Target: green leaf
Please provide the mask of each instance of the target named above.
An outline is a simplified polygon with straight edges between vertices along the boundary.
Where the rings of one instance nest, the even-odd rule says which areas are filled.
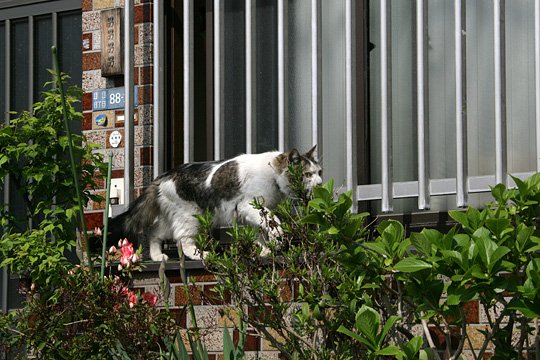
[[[420,350],[419,355],[419,359],[422,360],[434,360],[435,358],[433,351],[434,350],[427,348],[429,349],[424,349]]]
[[[441,252],[444,257],[444,260],[450,260],[456,263],[465,271],[467,270],[468,266],[468,262],[464,261],[464,259],[461,253],[457,251],[453,250],[442,250]]]
[[[469,227],[469,223],[467,215],[462,211],[454,210],[452,210],[448,212],[451,218],[452,218],[460,224],[461,224],[463,228],[467,228]]]
[[[410,273],[432,268],[432,265],[426,262],[415,257],[408,257],[398,262],[394,267],[395,270],[403,272]]]
[[[421,254],[425,256],[431,256],[432,254],[432,247],[433,241],[432,241],[426,237],[426,234],[425,229],[420,233],[411,233],[410,239],[411,243],[415,246],[416,250]]]
[[[371,308],[363,304],[357,313],[355,322],[357,330],[376,348],[378,344],[377,334],[379,329],[380,321],[380,316],[378,312]]]
[[[512,176],[511,177],[515,183],[518,188],[521,198],[524,199],[527,197],[528,189],[529,189],[528,184],[527,182],[524,182],[520,179],[516,177]]]
[[[376,355],[385,356],[395,356],[401,354],[402,352],[400,348],[394,345],[390,345],[373,353]]]
[[[340,230],[334,226],[331,227],[327,230],[328,234],[332,235],[336,235],[340,233]]]
[[[530,226],[528,227],[523,224],[521,224],[518,229],[518,233],[516,239],[517,250],[521,253],[526,250],[527,245],[530,241],[530,239],[534,232],[534,227]]]
[[[319,225],[321,226],[325,224],[325,221],[323,217],[320,213],[310,213],[312,214],[308,214],[302,218],[302,223],[306,224],[310,224]]]
[[[380,242],[369,242],[363,243],[364,246],[370,249],[379,254],[385,255],[385,256],[389,257],[390,255],[387,250],[385,244],[379,241]]]
[[[378,342],[377,342],[379,349],[382,345],[384,340],[393,326],[395,325],[395,323],[401,319],[401,317],[393,315],[394,316],[390,316],[384,325],[381,331],[381,332],[378,336]]]
[[[224,359],[227,360],[234,360],[235,358],[235,351],[234,344],[229,332],[228,328],[225,326],[223,330],[223,351]]]
[[[324,212],[328,209],[328,205],[326,201],[324,199],[320,198],[315,198],[309,201],[309,206],[314,209],[318,211]]]
[[[416,336],[407,342],[407,343],[400,345],[401,349],[403,350],[405,354],[407,359],[415,359],[417,353],[418,353],[422,346],[423,342],[423,338],[420,336]]]
[[[376,351],[376,349],[373,343],[372,343],[364,337],[360,335],[355,333],[341,325],[338,329],[337,331],[346,335],[354,339],[368,347],[371,351]]]
[[[500,260],[507,254],[511,251],[510,249],[504,246],[499,246],[494,252],[491,257],[491,263],[488,269],[491,272],[498,261]]]
[[[492,218],[486,220],[486,227],[494,234],[499,238],[500,238],[502,233],[508,228],[511,227],[510,220],[503,218]]]
[[[490,189],[493,197],[499,204],[503,204],[506,203],[506,198],[505,200],[504,196],[506,189],[506,185],[500,183]]]

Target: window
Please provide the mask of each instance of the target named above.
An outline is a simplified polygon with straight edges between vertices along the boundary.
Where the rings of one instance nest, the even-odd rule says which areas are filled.
[[[370,57],[371,180],[373,184],[390,184],[390,195],[375,207],[384,211],[409,212],[422,208],[441,211],[468,204],[480,206],[490,197],[480,194],[499,181],[507,181],[506,173],[526,177],[537,169],[536,121],[538,108],[535,104],[535,94],[539,89],[535,82],[535,68],[540,60],[534,56],[535,42],[535,1],[446,1],[442,0],[398,1],[370,1],[370,41],[376,45]],[[380,143],[387,143],[388,155],[382,154]],[[423,191],[427,199],[426,205],[417,200]],[[426,189],[422,190],[420,175],[426,176]],[[389,138],[382,138],[383,127],[389,128]],[[418,74],[423,74],[422,91],[418,83]],[[465,184],[460,195],[459,182]],[[461,130],[457,120],[464,122]],[[385,179],[383,173],[391,173]],[[456,39],[456,32],[462,35]]]
[[[10,111],[18,112],[30,109],[33,103],[39,100],[43,84],[52,79],[46,69],[52,68],[51,45],[56,44],[59,49],[60,68],[71,76],[71,84],[80,85],[82,76],[81,61],[81,1],[49,1],[45,3],[36,1],[13,2],[8,1],[0,4],[0,121],[7,121],[11,118]],[[21,301],[17,288],[18,281],[10,279],[7,269],[0,269],[0,310],[5,311],[19,307]],[[0,196],[3,206],[8,206],[10,211],[15,214],[24,214],[24,207],[12,183],[0,189]],[[80,132],[80,128],[72,130]]]
[[[353,97],[365,97],[365,80],[353,82],[364,75],[367,62],[367,51],[353,52],[357,48],[366,48],[365,18],[367,7],[363,4],[355,7],[355,1],[307,1],[243,0],[225,1],[193,0],[192,32],[192,65],[184,63],[184,32],[182,0],[171,1],[171,8],[167,10],[169,56],[168,77],[169,120],[169,167],[182,162],[187,158],[196,160],[221,159],[247,152],[260,152],[277,149],[286,150],[294,147],[305,151],[317,142],[327,176],[334,178],[339,188],[354,188],[358,176],[356,168],[362,168],[361,176],[366,173],[367,165],[357,166],[357,128],[362,134],[367,125],[365,116],[356,118],[355,112],[363,112],[368,102]],[[182,102],[186,96],[193,96],[193,124],[187,128],[195,144],[192,156],[185,156],[185,106]],[[186,93],[183,86],[191,75],[193,79],[193,91]],[[358,148],[365,154],[366,140],[361,140]]]
[[[259,152],[271,149],[307,148],[314,143],[319,144],[326,178],[333,177],[339,190],[352,189],[361,209],[375,213],[408,213],[420,211],[443,211],[468,205],[480,206],[489,199],[489,187],[499,181],[512,182],[507,173],[525,178],[537,169],[536,131],[539,108],[535,95],[540,89],[534,79],[540,71],[540,59],[535,57],[534,45],[540,37],[533,24],[540,19],[535,1],[506,2],[489,0],[341,1],[194,0],[194,92],[190,93],[195,103],[193,128],[178,125],[171,143],[184,144],[184,129],[194,132],[196,160],[230,157],[246,151]],[[182,81],[186,78],[180,50],[170,57],[179,71],[170,70]],[[182,103],[172,118],[174,124],[183,124]],[[182,8],[178,8],[178,18],[182,18]]]

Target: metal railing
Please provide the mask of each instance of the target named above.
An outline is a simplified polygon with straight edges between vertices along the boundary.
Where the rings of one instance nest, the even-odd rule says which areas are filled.
[[[495,117],[494,121],[495,137],[495,174],[488,176],[467,176],[467,129],[465,53],[464,39],[466,34],[465,21],[465,0],[454,0],[455,97],[456,161],[456,178],[430,179],[429,175],[427,122],[426,98],[426,55],[425,51],[427,43],[426,24],[426,0],[416,0],[415,14],[416,30],[416,119],[418,139],[417,148],[417,181],[394,182],[392,171],[392,121],[391,67],[392,63],[390,29],[390,2],[386,0],[379,1],[380,42],[380,72],[381,86],[380,99],[381,127],[382,183],[357,186],[358,201],[381,200],[381,212],[392,212],[392,200],[402,198],[418,198],[418,209],[425,210],[430,209],[430,196],[456,195],[456,207],[463,207],[467,205],[469,193],[490,192],[490,187],[498,183],[504,183],[511,186],[515,185],[507,173],[507,142],[505,66],[505,0],[493,0],[493,48],[495,93],[494,97]],[[535,0],[535,40],[536,122],[536,158],[540,159],[540,72],[540,0]],[[523,179],[534,173],[534,171],[512,174]],[[540,169],[540,162],[537,159],[536,172]]]
[[[495,89],[494,105],[495,109],[495,171],[493,175],[483,176],[468,176],[466,87],[465,16],[465,0],[453,0],[454,49],[455,129],[456,178],[430,178],[428,136],[429,128],[427,70],[427,0],[416,0],[414,15],[415,35],[415,88],[417,148],[417,181],[394,181],[392,151],[392,70],[391,5],[389,0],[379,0],[380,45],[380,93],[371,95],[380,97],[380,116],[381,184],[357,185],[356,125],[357,121],[355,90],[355,52],[368,50],[355,48],[355,6],[359,6],[355,1],[347,0],[345,4],[345,101],[346,133],[345,137],[346,187],[354,192],[354,198],[360,201],[381,200],[381,212],[393,212],[393,199],[417,198],[419,210],[430,210],[431,196],[456,195],[455,207],[467,206],[469,194],[489,191],[491,186],[501,181],[512,186],[512,181],[507,175],[507,154],[505,94],[505,47],[504,34],[505,0],[493,0],[494,73]],[[224,128],[226,124],[224,117],[224,34],[223,30],[225,11],[223,0],[213,0],[213,55],[214,159],[220,159],[224,154]],[[289,79],[288,68],[288,1],[279,0],[276,7],[277,23],[277,128],[278,150],[286,150],[288,130],[287,92]],[[245,7],[246,145],[245,152],[250,153],[255,150],[256,110],[257,106],[256,87],[256,16],[257,0],[245,0]],[[311,0],[311,141],[319,145],[319,155],[324,147],[322,140],[322,117],[321,0]],[[193,160],[193,0],[184,0],[184,158],[186,162]],[[540,143],[540,0],[535,0],[535,37],[536,127],[537,144]],[[154,60],[162,55],[161,47],[155,46]],[[531,171],[513,174],[522,178],[532,175]],[[538,163],[536,171],[540,168],[540,150],[537,145]],[[159,153],[159,142],[155,142],[154,151]],[[158,41],[160,35],[156,31],[154,41]],[[161,89],[154,83],[155,92]],[[158,120],[155,115],[155,127]]]

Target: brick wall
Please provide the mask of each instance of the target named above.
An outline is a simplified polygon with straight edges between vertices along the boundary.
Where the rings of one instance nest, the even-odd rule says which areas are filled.
[[[102,148],[99,152],[103,153],[106,159],[106,155],[110,150],[113,154],[113,178],[122,178],[124,174],[124,141],[116,148],[112,148],[108,140],[111,132],[117,130],[123,135],[124,121],[119,121],[115,118],[125,112],[121,109],[117,110],[92,112],[92,91],[115,87],[124,86],[124,76],[106,77],[101,77],[101,10],[124,6],[124,0],[82,0],[82,56],[83,120],[82,129],[89,142],[99,144]],[[134,150],[135,182],[135,196],[139,195],[143,187],[148,185],[152,179],[153,86],[152,9],[152,3],[147,0],[135,0],[134,15],[134,37],[135,41],[134,50],[134,79],[135,85],[138,89],[138,105],[135,112]],[[86,210],[87,228],[92,229],[96,226],[102,226],[104,203],[94,203],[90,202]],[[95,118],[102,114],[107,114],[108,122],[106,127],[96,125]],[[105,195],[105,188],[97,190],[101,195]]]
[[[189,295],[194,303],[197,321],[203,335],[203,341],[211,354],[210,359],[222,359],[221,348],[223,341],[223,329],[226,325],[233,335],[234,340],[238,340],[238,333],[232,331],[233,325],[236,321],[227,316],[227,309],[231,309],[230,301],[226,303],[218,301],[211,290],[217,282],[215,277],[203,268],[202,262],[188,261],[187,266],[193,268],[188,273],[188,283]],[[464,345],[463,356],[471,360],[475,359],[471,347],[477,354],[484,341],[482,331],[489,328],[488,316],[478,301],[470,301],[463,305],[465,315],[468,323],[467,332],[471,339],[471,343],[466,341]],[[168,306],[179,316],[181,326],[192,326],[191,322],[181,311],[188,303],[188,298],[177,271],[167,271],[167,275],[171,283],[171,293]],[[245,346],[249,358],[280,359],[279,352],[266,340],[257,336],[254,330],[248,330]],[[156,264],[150,271],[146,270],[142,273],[136,274],[134,278],[134,287],[143,291],[150,291],[161,295]],[[446,338],[437,328],[430,326],[429,331],[442,359],[448,358],[444,351],[446,347]],[[288,299],[292,301],[296,298],[296,289],[289,288],[285,293]],[[413,334],[423,336],[422,325],[413,325]],[[491,343],[483,358],[488,359],[493,356],[493,343]],[[453,350],[458,344],[458,336],[453,336],[451,340]],[[501,315],[494,311],[490,311],[490,319],[496,319]],[[529,344],[534,344],[535,339],[534,334],[529,334]],[[503,328],[508,324],[508,320],[504,319],[501,326]],[[456,334],[460,334],[461,329],[456,327],[454,330]],[[520,332],[515,332],[516,341]],[[187,339],[183,339],[189,350]],[[164,306],[163,301],[160,305]]]
[[[238,338],[238,332],[233,330],[233,324],[237,322],[228,315],[231,305],[218,301],[212,291],[216,283],[215,277],[204,270],[200,265],[201,269],[188,270],[189,295],[193,302],[198,325],[203,336],[203,341],[210,355],[210,360],[216,360],[223,359],[222,351],[223,339],[223,330],[226,325],[236,342]],[[176,313],[182,327],[189,327],[193,325],[190,318],[182,311],[188,303],[188,298],[181,281],[178,271],[171,271],[166,273],[171,284],[171,290],[169,302],[170,309]],[[254,359],[261,358],[270,360],[275,359],[280,359],[279,352],[274,349],[269,342],[255,335],[254,331],[248,329],[248,334],[245,343],[245,350],[248,359]],[[137,289],[161,294],[158,277],[155,271],[147,271],[134,275],[133,286]],[[189,343],[184,336],[184,344],[189,350]],[[161,301],[160,306],[165,306]]]

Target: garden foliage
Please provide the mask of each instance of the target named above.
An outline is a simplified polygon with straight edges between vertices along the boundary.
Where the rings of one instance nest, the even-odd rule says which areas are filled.
[[[475,348],[474,357],[481,360],[492,345],[495,359],[515,359],[530,355],[538,346],[538,330],[532,324],[540,315],[540,238],[537,225],[540,214],[540,173],[524,181],[515,178],[516,189],[499,184],[491,189],[494,201],[482,210],[473,208],[449,213],[457,224],[445,234],[432,228],[408,235],[400,221],[386,220],[373,227],[365,225],[368,214],[353,214],[351,193],[337,194],[331,181],[306,193],[303,187],[301,170],[291,167],[291,180],[296,197],[283,201],[273,213],[265,209],[263,200],[255,199],[253,203],[271,228],[280,226],[281,242],[268,244],[273,250],[268,257],[259,257],[258,230],[247,226],[234,225],[230,232],[233,242],[222,249],[212,235],[212,218],[208,213],[199,217],[200,231],[197,240],[199,248],[208,252],[205,264],[217,277],[216,295],[225,302],[232,301],[240,332],[240,343],[234,344],[224,328],[225,359],[240,359],[244,357],[243,341],[247,328],[253,329],[289,359],[365,359],[386,358],[409,359],[463,358],[464,348]],[[193,359],[207,359],[208,355],[199,334],[192,305],[187,308],[194,328],[180,333],[167,308],[161,312],[156,309],[157,294],[141,294],[129,289],[129,276],[97,276],[90,269],[70,264],[65,253],[73,247],[76,234],[78,208],[66,152],[68,141],[64,133],[59,91],[57,87],[46,92],[41,102],[0,128],[0,179],[4,187],[6,175],[21,197],[26,213],[18,219],[5,207],[0,213],[3,232],[0,241],[0,265],[30,280],[24,308],[0,317],[0,347],[25,348],[39,358],[94,359],[185,359],[188,352],[181,335],[186,334]],[[90,200],[101,201],[90,192],[104,169],[101,157],[80,137],[76,137],[75,153],[80,161],[78,170],[84,205]],[[138,269],[139,256],[126,240],[108,252],[119,261],[118,272],[127,275]],[[471,327],[470,304],[478,304],[488,323],[484,328]],[[73,106],[81,95],[79,90],[69,89],[67,99],[70,118],[80,122],[80,115]],[[164,302],[167,307],[170,290],[163,266],[160,272]],[[187,285],[183,255],[180,248],[180,265],[183,284]],[[479,346],[472,346],[479,334],[484,338]]]
[[[276,209],[275,214],[281,221],[283,235],[281,244],[273,244],[273,253],[267,258],[259,258],[256,244],[257,230],[237,225],[231,230],[232,244],[222,251],[211,238],[211,217],[207,215],[200,218],[202,230],[198,242],[200,247],[210,251],[206,266],[218,276],[217,294],[224,300],[231,298],[246,323],[267,339],[289,359],[365,359],[386,356],[402,359],[460,358],[466,345],[471,348],[473,331],[467,310],[472,301],[477,301],[489,324],[482,332],[483,344],[474,353],[475,358],[482,359],[487,348],[494,343],[496,359],[516,358],[535,349],[532,321],[540,316],[540,261],[538,254],[540,239],[536,225],[540,210],[540,174],[525,181],[515,180],[518,189],[508,189],[501,184],[491,190],[495,201],[482,210],[451,211],[450,215],[458,223],[448,233],[427,229],[407,236],[401,223],[391,220],[381,222],[371,234],[364,224],[367,214],[352,214],[350,193],[336,194],[331,181],[315,189],[311,197],[297,186],[297,199],[287,200]],[[272,219],[261,203],[255,201],[255,205],[267,219]],[[298,183],[301,175],[291,169]]]
[[[0,128],[0,184],[16,190],[19,200],[17,207],[25,210],[17,215],[13,208],[1,206],[0,211],[0,222],[2,226],[2,237],[0,241],[0,266],[8,265],[17,274],[24,273],[45,282],[54,282],[58,280],[56,276],[66,264],[64,251],[70,250],[75,245],[78,208],[68,152],[68,139],[64,127],[59,84],[46,83],[50,89],[44,92],[42,101],[35,103],[31,112],[25,111]],[[82,136],[73,134],[74,154],[79,161],[75,172],[80,175],[79,183],[82,189],[83,204],[87,204],[89,200],[102,201],[101,197],[90,192],[102,178],[105,168],[101,154],[93,152],[97,145],[85,144]],[[66,100],[69,118],[72,124],[81,121],[81,113],[74,108],[81,98],[81,89],[71,86],[67,91]]]

